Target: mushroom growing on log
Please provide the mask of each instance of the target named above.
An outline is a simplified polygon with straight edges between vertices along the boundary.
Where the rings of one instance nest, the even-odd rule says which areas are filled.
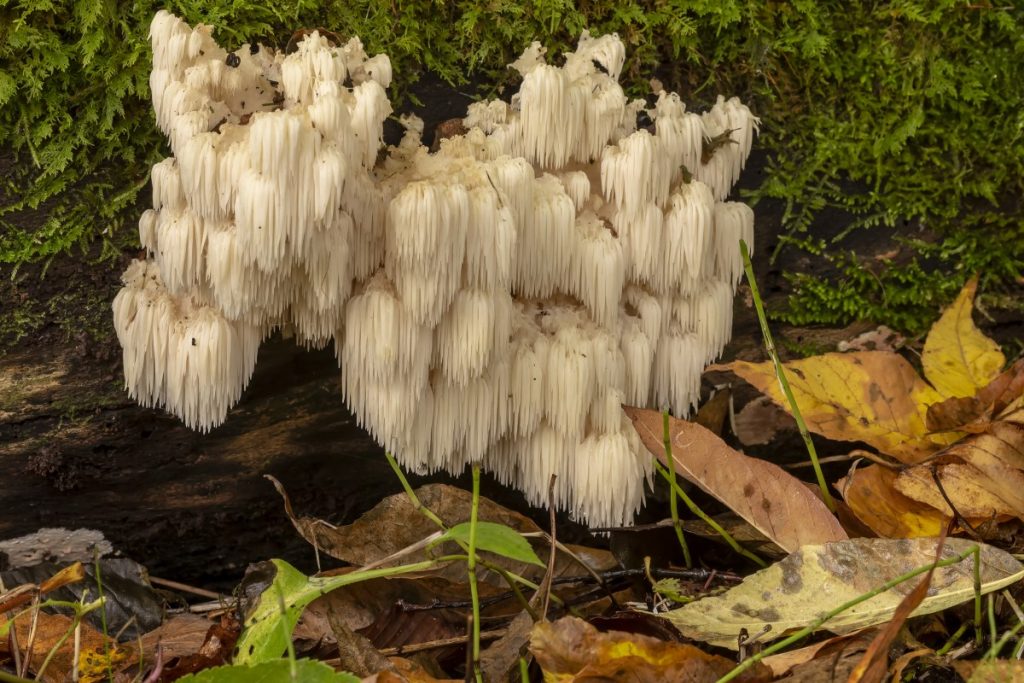
[[[357,37],[342,46],[312,30],[287,54],[244,46],[228,57],[203,26],[192,28],[163,10],[152,21],[154,110],[175,155],[153,169],[153,208],[140,219],[140,238],[151,258],[129,266],[113,306],[129,394],[143,404],[161,406],[203,431],[222,423],[251,376],[260,342],[275,329],[289,330],[301,344],[319,348],[333,341],[342,371],[342,395],[364,427],[406,466],[419,471],[458,470],[477,462],[544,505],[550,476],[557,473],[555,503],[591,525],[627,525],[641,505],[652,460],[620,409],[623,403],[665,407],[682,416],[698,399],[702,368],[721,352],[731,333],[733,293],[742,271],[738,240],[753,241],[753,212],[744,204],[725,201],[748,156],[758,120],[737,99],[721,99],[705,114],[689,113],[675,93],[657,92],[652,131],[635,126],[645,101],[629,101],[618,82],[626,52],[617,35],[583,36],[562,67],[550,65],[536,42],[513,64],[523,83],[509,103],[497,100],[471,104],[460,132],[441,139],[435,152],[421,144],[422,122],[404,116],[405,138],[380,156],[391,69],[387,56],[368,57]],[[732,136],[705,160],[704,142]]]

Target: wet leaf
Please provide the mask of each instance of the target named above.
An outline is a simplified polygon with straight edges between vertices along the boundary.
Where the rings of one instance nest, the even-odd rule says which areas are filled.
[[[843,441],[862,441],[906,463],[915,464],[958,438],[957,434],[929,434],[925,422],[927,406],[942,401],[943,396],[921,379],[907,360],[896,354],[879,351],[832,353],[784,363],[787,379],[809,430],[831,439]],[[785,410],[789,411],[789,404],[782,392],[772,363],[735,362],[712,368],[732,371],[764,393]]]
[[[519,533],[507,526],[491,522],[481,521],[477,523],[476,546],[479,550],[491,552],[510,559],[543,567],[546,566],[535,553],[527,540]],[[453,526],[438,539],[437,544],[449,540],[456,540],[468,544],[470,539],[470,522],[466,522]]]
[[[894,487],[898,474],[893,470],[875,464],[864,467],[859,467],[852,474],[838,481],[836,487],[857,518],[880,536],[891,538],[933,537],[939,535],[946,526],[951,515],[943,513],[931,506],[903,495]]]
[[[970,397],[995,379],[1005,363],[1005,358],[996,342],[983,335],[972,320],[973,302],[978,282],[975,276],[965,286],[954,303],[943,314],[929,332],[922,355],[922,363],[925,376],[943,397]]]
[[[179,679],[184,683],[292,683],[297,680],[306,683],[361,683],[359,678],[347,673],[338,672],[324,663],[307,659],[301,659],[294,662],[286,660],[275,660],[252,666],[225,666],[207,669],[197,674],[189,675]]]
[[[601,633],[593,626],[576,617],[567,617],[554,622],[545,622],[535,625],[531,634],[530,649],[543,670],[546,682],[596,683],[600,681],[669,682],[705,682],[712,683],[735,667],[735,662],[723,657],[708,654],[689,644],[662,641],[648,636],[618,632]],[[735,680],[748,682],[772,680],[771,672],[763,664],[757,664]]]
[[[670,435],[675,468],[678,473],[720,501],[785,550],[793,551],[805,545],[845,539],[847,535],[840,524],[823,503],[797,479],[778,466],[737,452],[718,437],[702,427],[686,421],[670,418]],[[647,448],[664,462],[663,416],[655,411],[626,407],[626,412]]]
[[[805,547],[778,563],[756,573],[722,595],[710,597],[685,605],[664,615],[687,637],[736,650],[740,632],[759,633],[767,624],[776,639],[791,630],[804,628],[824,614],[908,572],[933,563],[937,539],[916,539],[852,539],[824,545]],[[973,557],[958,563],[936,569],[930,594],[915,611],[914,615],[934,613],[973,598]],[[902,599],[913,587],[913,582],[906,582],[842,613],[825,623],[822,629],[842,634],[889,620]],[[1007,553],[991,546],[980,544],[982,593],[1000,589],[1024,577],[1024,566]],[[944,559],[953,557],[972,548],[975,543],[962,539],[948,539],[942,553]]]

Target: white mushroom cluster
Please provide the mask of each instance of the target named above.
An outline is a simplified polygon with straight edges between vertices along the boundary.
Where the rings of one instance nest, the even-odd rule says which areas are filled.
[[[554,473],[556,505],[595,526],[627,525],[641,504],[651,459],[620,408],[624,404],[664,407],[685,415],[697,402],[703,366],[720,354],[731,333],[733,293],[742,271],[738,240],[753,241],[753,212],[744,204],[725,201],[748,156],[758,120],[737,100],[720,99],[706,114],[690,113],[674,93],[658,92],[650,129],[636,128],[643,100],[628,101],[618,82],[625,50],[617,36],[583,37],[562,66],[550,65],[536,42],[512,66],[522,74],[522,87],[509,103],[497,100],[471,105],[463,122],[467,133],[443,140],[435,153],[420,144],[421,122],[408,116],[402,144],[384,150],[381,131],[391,109],[385,91],[392,73],[386,56],[368,57],[357,38],[342,46],[313,31],[289,55],[246,45],[230,55],[214,43],[209,32],[160,11],[150,27],[155,61],[151,82],[158,123],[170,140],[173,156],[153,167],[153,208],[140,219],[140,237],[151,258],[131,265],[113,307],[129,393],[143,404],[164,406],[194,428],[207,430],[221,423],[251,376],[260,341],[276,328],[290,329],[303,344],[319,347],[333,341],[341,367],[343,397],[362,425],[408,468],[459,471],[477,462],[543,505]],[[706,140],[731,138],[706,158]]]

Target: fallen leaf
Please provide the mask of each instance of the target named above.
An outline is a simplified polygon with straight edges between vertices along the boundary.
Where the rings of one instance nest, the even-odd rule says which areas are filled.
[[[1024,680],[1024,661],[1003,659],[986,661],[970,660],[955,660],[951,663],[957,673],[970,683],[1005,683],[1009,681]]]
[[[913,539],[853,539],[803,548],[780,562],[756,573],[721,595],[704,598],[666,613],[666,617],[687,637],[734,650],[738,648],[737,638],[741,632],[758,633],[768,624],[775,638],[805,627],[824,614],[904,574],[933,562],[936,538]],[[961,539],[948,539],[942,558],[950,558],[965,552],[977,544],[980,548],[982,592],[986,593],[1000,589],[1024,577],[1024,566],[1007,553],[994,547]],[[973,598],[973,556],[953,565],[936,569],[931,591],[913,615],[933,613]],[[825,630],[841,634],[888,621],[910,587],[903,583],[833,617],[821,627]]]
[[[953,463],[937,466],[938,476],[946,495],[961,516],[971,520],[982,520],[994,517],[1014,517],[1018,515],[1020,497],[1024,490],[1006,492],[1005,488],[976,468],[968,464]],[[918,466],[902,471],[896,479],[895,489],[904,495],[948,514],[953,512],[935,483],[930,466]],[[1013,495],[1011,501],[1000,496]]]
[[[699,409],[693,421],[719,436],[722,432],[725,420],[729,413],[731,390],[727,387],[718,391],[703,405]]]
[[[75,663],[74,623],[71,617],[34,610],[26,610],[9,620],[0,614],[0,631],[6,631],[11,624],[23,659],[28,655],[29,671],[37,674],[44,661],[51,657],[40,680],[62,682],[71,678]],[[103,635],[86,623],[81,623],[80,647],[78,656],[79,680],[83,683],[96,683],[107,679],[109,670],[118,671],[132,659],[134,652],[131,647],[119,645],[116,641]],[[7,652],[9,641],[6,635],[0,641],[0,651]],[[30,654],[26,648],[30,641],[29,632],[35,630]]]
[[[937,537],[948,523],[951,515],[900,493],[895,487],[898,473],[880,465],[873,464],[855,469],[851,474],[837,482],[836,487],[855,516],[880,536],[891,538]]]
[[[746,404],[736,415],[734,421],[734,432],[738,440],[745,446],[769,444],[781,430],[796,430],[797,426],[791,415],[783,410],[768,397],[761,396]]]
[[[930,330],[926,340],[922,356],[922,363],[925,376],[943,397],[969,397],[996,378],[1005,363],[1005,358],[997,343],[982,334],[972,321],[973,302],[979,280],[975,276],[964,287],[957,298]]]
[[[379,561],[438,532],[439,528],[414,507],[407,494],[399,493],[387,497],[350,525],[337,527],[317,519],[295,515],[285,491],[279,482],[269,477],[283,498],[287,515],[301,535],[321,552],[354,565],[363,566]],[[459,525],[469,520],[472,501],[471,493],[446,484],[429,484],[415,490],[422,505],[435,513],[446,525],[463,531],[467,528]],[[533,521],[486,498],[480,498],[478,517],[479,521],[503,525],[521,533],[537,533],[541,530]],[[496,565],[532,580],[540,580],[545,564],[535,565],[536,556],[528,549],[529,543],[520,538],[519,551],[521,560],[490,556],[490,560]],[[454,543],[449,543],[428,554],[426,549],[381,566],[419,561],[435,554],[452,554],[460,551]],[[465,576],[464,563],[456,562],[436,570],[431,573],[456,582]],[[599,561],[599,566],[591,566],[597,572],[617,565],[610,553],[596,551],[590,556]],[[507,587],[505,580],[494,571],[481,571],[480,581],[496,586]],[[580,574],[586,571],[574,563],[565,561],[564,554],[560,553],[560,573]],[[510,534],[499,532],[501,539],[508,540]],[[450,530],[449,534],[459,535],[462,531]],[[508,549],[506,542],[498,546]]]
[[[528,611],[523,610],[510,623],[504,636],[495,641],[481,653],[480,666],[486,681],[512,681],[511,672],[518,667],[519,659],[523,656],[529,641],[534,622]]]
[[[840,341],[836,348],[839,352],[858,351],[885,351],[894,352],[905,344],[903,336],[883,324],[877,328],[863,333],[848,341]]]
[[[600,681],[673,682],[711,683],[735,668],[735,662],[720,656],[708,654],[693,645],[663,641],[646,636],[617,632],[600,633],[593,625],[574,617],[566,617],[554,622],[537,623],[531,633],[530,650],[540,665],[548,682],[596,683]],[[748,682],[773,680],[770,670],[759,662],[734,680]]]
[[[797,667],[825,655],[832,654],[839,650],[852,652],[858,654],[866,650],[877,629],[866,629],[854,633],[837,636],[800,648],[789,650],[765,657],[762,662],[771,669],[776,678],[781,678]],[[835,677],[828,680],[837,680]]]
[[[944,398],[919,377],[908,361],[896,354],[878,351],[850,353],[832,353],[784,363],[786,377],[808,429],[831,439],[843,441],[863,441],[909,465],[918,462],[960,437],[956,434],[929,434],[925,424],[927,406]],[[712,366],[711,369],[730,370],[768,396],[785,410],[789,410],[789,404],[780,387],[772,362],[754,363],[735,361],[729,364]]]
[[[823,681],[837,683],[846,679],[855,666],[870,643],[869,635],[876,629],[861,631],[858,635],[850,634],[846,636],[826,640],[816,652],[814,657],[795,665],[785,679],[785,683],[819,683]]]
[[[977,433],[987,430],[992,421],[1024,393],[1024,358],[1021,358],[973,396],[967,397],[954,397],[928,407],[926,422],[929,431],[949,431],[954,430]]]
[[[670,418],[670,435],[674,465],[677,472],[723,503],[783,549],[791,552],[807,544],[818,544],[847,538],[845,531],[826,506],[797,479],[778,466],[737,452],[718,437],[702,427],[686,421]],[[662,461],[666,462],[663,434],[663,415],[655,411],[624,407],[646,447]]]
[[[907,594],[899,604],[890,619],[879,631],[858,663],[848,676],[847,683],[873,683],[884,680],[889,667],[889,650],[906,621],[927,595],[935,569],[934,564],[911,592]],[[935,562],[940,561],[942,548],[947,540],[944,531],[936,548]]]

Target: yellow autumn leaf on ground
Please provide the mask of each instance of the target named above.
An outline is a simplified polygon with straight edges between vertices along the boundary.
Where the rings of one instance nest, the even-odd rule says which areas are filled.
[[[832,353],[784,363],[787,379],[809,430],[831,439],[843,441],[862,441],[908,465],[917,463],[958,438],[959,434],[929,434],[925,422],[928,405],[942,401],[943,397],[919,377],[910,363],[897,354],[881,351],[865,351],[850,353]],[[736,361],[713,368],[731,370],[765,394],[784,409],[789,411],[789,405],[779,385],[773,362],[755,363]]]
[[[970,397],[998,376],[1006,360],[997,343],[985,336],[975,325],[972,318],[973,304],[978,282],[976,276],[966,284],[956,300],[943,314],[940,319],[930,330],[923,350],[922,361],[925,377],[944,397]]]
[[[595,683],[599,681],[630,681],[636,683],[658,683],[666,681],[699,683],[716,681],[735,667],[735,662],[727,658],[706,653],[693,645],[666,641],[643,635],[612,631],[603,633],[584,620],[574,617],[565,617],[554,622],[540,622],[533,627],[530,639],[530,650],[543,670],[545,683]],[[734,679],[748,683],[772,681],[773,675],[765,665],[759,663]]]
[[[878,465],[857,468],[850,476],[842,478],[836,485],[844,500],[859,520],[880,536],[891,538],[933,537],[940,535],[951,517],[930,506],[903,495],[894,488],[898,473]]]
[[[748,577],[740,584],[720,595],[704,598],[664,614],[687,637],[736,650],[740,633],[756,634],[770,624],[770,638],[782,637],[787,631],[802,629],[830,611],[913,570],[932,564],[935,560],[936,538],[898,539],[858,538],[817,546],[807,546],[779,562]],[[978,544],[980,549],[982,594],[998,590],[1024,578],[1024,566],[1005,551],[964,539],[947,539],[942,554],[943,559],[959,556]],[[929,594],[912,614],[917,615],[937,612],[973,598],[974,560],[970,558],[935,570]],[[918,579],[910,580],[869,599],[827,621],[822,628],[833,633],[847,633],[889,620],[906,594],[913,589]]]

